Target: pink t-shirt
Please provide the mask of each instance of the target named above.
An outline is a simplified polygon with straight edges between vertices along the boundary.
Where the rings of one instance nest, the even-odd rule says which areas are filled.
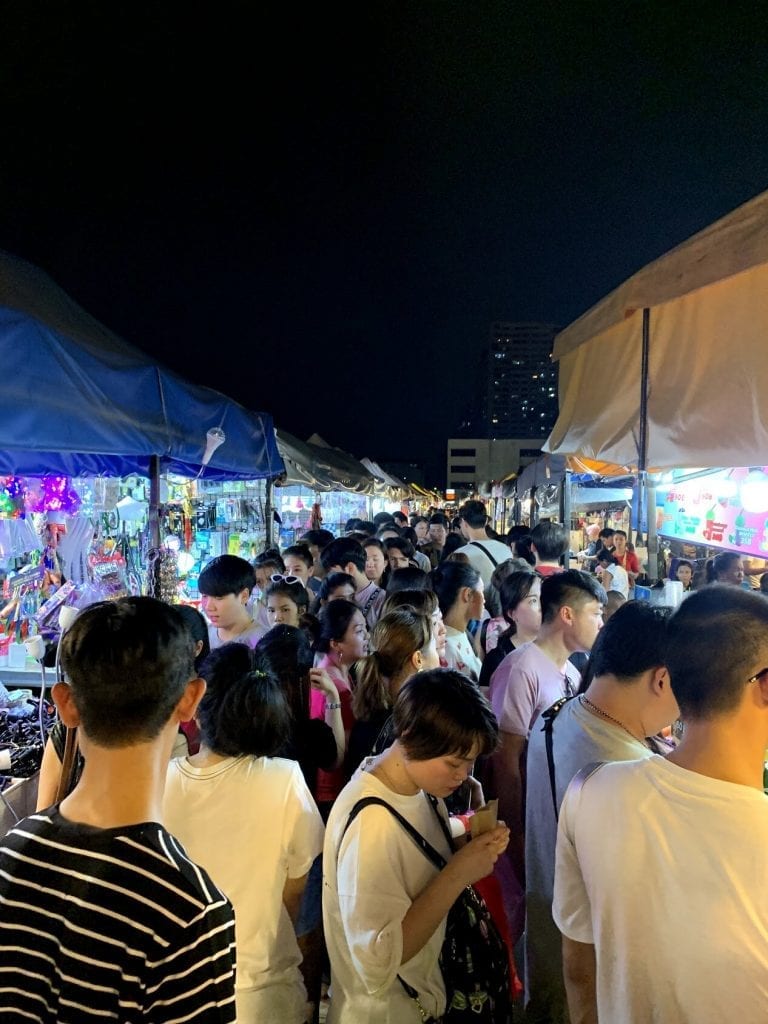
[[[324,655],[317,663],[316,667],[325,669],[338,689],[343,725],[347,734],[351,729],[355,720],[352,710],[352,694],[345,676],[328,656]],[[331,771],[318,770],[317,777],[316,799],[318,803],[332,801],[337,797],[347,780],[342,766]],[[325,721],[325,709],[326,697],[324,693],[313,688],[310,693],[310,718]]]
[[[491,677],[489,688],[489,699],[501,729],[510,734],[527,738],[533,725],[540,714],[562,697],[575,692],[580,680],[579,672],[570,662],[566,662],[564,672],[532,641],[514,650],[504,658]]]

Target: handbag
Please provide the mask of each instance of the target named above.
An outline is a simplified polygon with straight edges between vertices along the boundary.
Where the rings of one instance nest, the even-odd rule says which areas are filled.
[[[439,960],[446,991],[446,1009],[441,1021],[445,1024],[459,1024],[470,1021],[485,1024],[506,1024],[510,1008],[510,983],[508,951],[482,896],[472,885],[466,885],[449,911]],[[385,801],[376,797],[367,797],[358,801],[351,810],[344,831],[366,806],[377,805],[384,806],[439,871],[446,867],[446,860],[398,811]],[[424,1023],[435,1022],[419,1001],[418,992],[398,974],[398,979],[404,990],[416,1003]],[[439,812],[436,798],[426,795],[451,849],[455,848],[449,828]]]

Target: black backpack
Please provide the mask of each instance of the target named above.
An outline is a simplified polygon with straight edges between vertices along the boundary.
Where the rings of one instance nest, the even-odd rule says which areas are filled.
[[[445,935],[440,953],[440,965],[446,990],[446,1009],[441,1021],[445,1024],[461,1024],[469,1021],[484,1024],[506,1024],[510,1010],[510,984],[508,951],[483,898],[472,885],[467,885],[447,915]],[[377,797],[367,797],[358,801],[351,810],[344,832],[355,818],[367,805],[380,805],[387,809],[432,863],[441,871],[446,865],[446,860],[401,814],[385,801]],[[450,831],[438,810],[436,798],[427,795],[451,849],[455,846]],[[398,975],[398,979],[408,995],[416,1002],[426,1024],[435,1019],[426,1016],[416,991]]]

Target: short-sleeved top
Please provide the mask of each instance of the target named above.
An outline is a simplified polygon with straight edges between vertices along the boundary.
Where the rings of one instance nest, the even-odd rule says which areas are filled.
[[[618,564],[629,573],[640,574],[641,570],[640,564],[636,553],[626,550],[623,555],[619,555],[615,550],[612,553],[617,560]]]
[[[157,821],[106,829],[69,821],[54,807],[21,820],[0,842],[0,942],[3,970],[0,974],[0,1018],[4,1021],[55,1021],[59,1024],[86,1024],[109,1020],[125,1022],[151,1021],[155,1024],[185,1020],[224,1024],[235,1020],[234,973],[235,949],[234,917],[231,905],[205,871],[192,862],[177,840]]]
[[[628,573],[621,565],[615,564],[609,564],[604,567],[601,581],[604,587],[607,592],[614,591],[618,592],[627,600],[629,596],[630,583]],[[608,580],[610,585],[605,585]]]
[[[543,725],[540,720],[531,731],[527,752],[526,819],[525,839],[526,899],[525,968],[527,997],[534,1002],[538,1015],[559,1019],[556,1007],[565,1006],[565,991],[562,976],[562,952],[560,934],[552,918],[551,907],[553,898],[557,828]],[[552,722],[552,744],[557,802],[559,807],[570,780],[584,766],[594,762],[635,760],[650,757],[652,750],[620,727],[590,712],[577,697],[564,704]]]
[[[481,574],[484,588],[489,587],[493,573],[497,565],[508,560],[512,557],[511,550],[507,545],[499,541],[489,539],[480,541],[472,541],[457,549],[457,553],[465,555],[474,569]]]
[[[437,869],[385,808],[372,806],[362,811],[345,832],[348,817],[356,801],[367,796],[378,796],[397,810],[448,860],[452,854],[433,809],[423,791],[411,797],[394,793],[367,770],[371,763],[364,763],[340,794],[329,817],[324,848],[323,918],[332,974],[332,995],[327,1024],[419,1024],[422,1016],[397,979],[398,974],[419,993],[420,1002],[428,1012],[439,1018],[445,1009],[445,989],[438,961],[446,924],[442,922],[417,954],[402,964],[402,921],[414,901],[437,875]]]
[[[475,651],[466,632],[446,625],[446,638],[445,659],[446,667],[456,670],[476,682],[479,681],[482,663]]]
[[[541,713],[562,697],[575,693],[580,681],[579,673],[569,661],[560,668],[533,642],[522,645],[507,655],[492,675],[489,688],[489,698],[502,731],[518,736],[528,737],[532,726]]]
[[[210,624],[208,626],[208,634],[211,650],[215,650],[230,642],[243,644],[251,648],[255,648],[266,632],[265,628],[259,623],[255,621],[230,641],[220,639],[218,632],[218,628]]]
[[[558,831],[553,916],[562,933],[577,942],[595,945],[597,957],[596,993],[599,1019],[614,1024],[628,1024],[737,1021],[752,1024],[766,1020],[768,1003],[768,868],[764,852],[768,846],[768,799],[759,789],[711,778],[683,768],[655,754],[644,760],[604,765],[580,787],[571,786],[562,803]]]
[[[354,601],[363,613],[365,619],[369,629],[372,629],[378,620],[381,612],[381,608],[386,599],[386,592],[372,581],[368,585],[354,594]]]
[[[324,829],[319,812],[296,763],[282,758],[246,757],[226,759],[207,767],[195,767],[185,758],[170,762],[162,810],[169,828],[180,838],[191,857],[205,868],[227,894],[235,909],[237,932],[237,990],[258,990],[260,997],[251,996],[248,1005],[262,1013],[257,1019],[285,1021],[290,1024],[304,1021],[304,992],[299,969],[301,958],[295,933],[281,896],[287,878],[303,877],[322,848]]]

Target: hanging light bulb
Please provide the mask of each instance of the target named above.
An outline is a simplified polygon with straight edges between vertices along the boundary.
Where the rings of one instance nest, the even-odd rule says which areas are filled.
[[[215,451],[225,442],[226,438],[225,432],[219,427],[213,427],[208,430],[206,436],[206,446],[202,461],[202,466],[207,466]]]

